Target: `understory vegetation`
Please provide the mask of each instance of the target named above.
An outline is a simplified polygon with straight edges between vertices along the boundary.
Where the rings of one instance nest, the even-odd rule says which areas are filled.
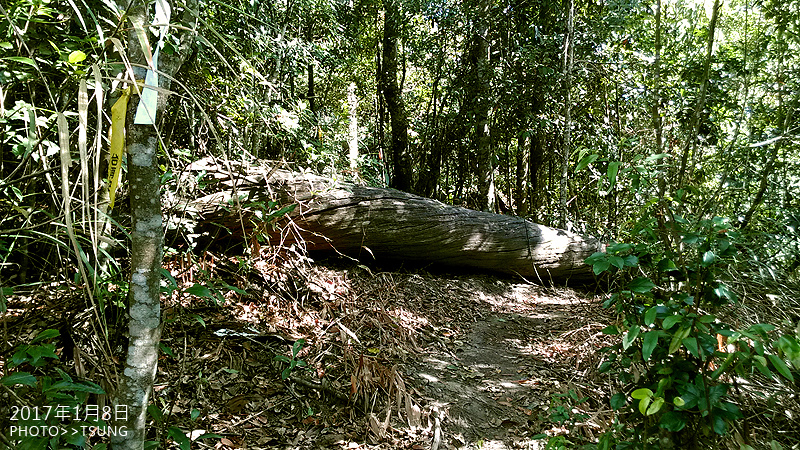
[[[458,206],[516,216],[602,240],[605,249],[587,258],[597,282],[583,289],[603,305],[587,342],[598,343],[579,365],[595,388],[560,387],[546,399],[547,411],[518,426],[548,449],[800,448],[800,156],[800,0],[602,0],[585,2],[540,0],[285,0],[156,0],[9,0],[0,5],[0,308],[0,446],[11,448],[107,448],[115,394],[129,354],[131,305],[139,259],[163,260],[156,308],[160,371],[147,408],[147,448],[292,448],[289,429],[360,421],[359,446],[456,448],[440,438],[447,419],[442,406],[420,400],[419,391],[398,367],[422,354],[424,345],[450,347],[483,315],[460,302],[438,312],[434,301],[446,293],[416,279],[415,268],[400,267],[398,274],[340,254],[341,272],[321,270],[299,241],[288,245],[274,237],[290,230],[297,205],[274,199],[235,198],[226,204],[241,223],[216,224],[223,234],[212,235],[196,227],[203,217],[189,202],[231,187],[190,165],[206,157],[232,172],[253,162],[354,183],[397,189]],[[235,416],[255,404],[267,411],[276,430],[265,442],[238,441],[203,422],[212,408],[183,398],[192,391]],[[162,192],[134,192],[129,175],[140,162],[122,150],[140,145],[133,130],[146,126],[131,112],[153,92],[159,99],[149,129]],[[132,235],[142,230],[130,211],[159,201],[164,216],[149,224],[164,231],[152,253],[134,255]],[[80,429],[61,435],[15,436],[12,425]],[[233,329],[239,360],[222,342],[212,353],[203,343]],[[241,392],[218,395],[223,383],[260,383],[257,398]],[[169,89],[145,89],[157,74],[170,79]],[[223,353],[231,357],[224,369],[205,365],[203,357],[218,361]],[[62,406],[62,415],[19,415]],[[96,407],[79,419],[64,411]],[[143,23],[130,18],[138,7],[148,19]],[[168,372],[175,386],[157,383]]]

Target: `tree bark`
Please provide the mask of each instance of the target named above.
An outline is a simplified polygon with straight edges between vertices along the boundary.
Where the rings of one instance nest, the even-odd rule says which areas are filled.
[[[520,133],[517,139],[517,152],[516,163],[515,186],[515,201],[516,211],[518,215],[525,216],[528,214],[528,207],[530,180],[529,182],[530,159],[530,148],[528,144],[528,137],[532,132],[529,131]]]
[[[564,44],[563,65],[565,98],[564,113],[564,122],[560,185],[559,218],[559,226],[566,229],[568,221],[568,174],[569,158],[571,150],[571,99],[572,77],[574,54],[574,0],[568,0],[567,13],[567,27]]]
[[[493,156],[493,151],[490,132],[489,119],[491,103],[490,98],[490,83],[492,75],[492,70],[489,59],[490,48],[488,38],[488,24],[491,2],[483,0],[478,3],[479,14],[476,19],[476,26],[473,37],[473,45],[471,58],[474,72],[473,94],[475,99],[475,115],[474,130],[477,153],[477,180],[479,209],[489,212],[495,211],[495,194]]]
[[[348,143],[348,156],[350,169],[355,173],[357,169],[358,165],[359,150],[358,145],[358,120],[357,116],[358,100],[356,93],[356,86],[354,82],[350,82],[347,93],[349,113],[349,123],[348,132],[349,136]]]
[[[584,259],[601,248],[599,242],[564,231],[535,224],[518,217],[500,215],[447,205],[437,201],[394,190],[340,183],[322,177],[279,170],[273,172],[249,167],[240,172],[247,175],[236,188],[237,193],[248,197],[243,203],[270,200],[278,201],[280,207],[296,203],[291,224],[270,235],[270,243],[285,246],[295,242],[310,250],[335,250],[356,257],[439,267],[462,267],[524,276],[540,282],[583,282],[594,279],[590,267],[583,263]],[[191,201],[191,206],[199,212],[202,219],[197,229],[213,230],[214,224],[222,224],[225,235],[239,223],[239,215],[229,210],[232,189]],[[214,165],[201,161],[190,166],[192,172],[204,170],[210,175],[225,179],[230,177]],[[248,217],[243,221],[248,224],[254,213],[243,211]],[[270,233],[272,226],[263,226],[260,230]]]
[[[163,223],[160,193],[160,170],[158,166],[159,140],[155,125],[137,125],[133,123],[138,104],[137,97],[132,96],[128,106],[126,143],[128,158],[128,176],[131,210],[131,274],[129,296],[129,344],[125,365],[115,397],[115,424],[127,432],[111,435],[113,449],[142,450],[145,438],[146,411],[157,369],[158,347],[161,332],[160,313],[160,284],[163,250]],[[145,78],[147,63],[143,52],[152,50],[142,48],[136,29],[147,30],[150,24],[148,13],[149,2],[134,2],[127,15],[131,23],[128,39],[128,57],[137,80]],[[165,90],[170,88],[171,78],[179,69],[188,53],[193,36],[192,32],[185,32],[175,53],[162,53],[158,61],[159,87]],[[159,118],[166,103],[165,95],[160,93],[155,111],[150,113]],[[196,3],[191,2],[186,8],[187,18]]]
[[[397,81],[398,63],[398,41],[400,37],[402,26],[402,15],[401,6],[397,0],[383,0],[385,10],[382,63],[383,70],[380,82],[387,109],[390,115],[391,129],[391,152],[393,171],[390,183],[391,187],[408,192],[412,190],[412,173],[411,160],[408,147],[408,119],[402,94],[402,87]]]

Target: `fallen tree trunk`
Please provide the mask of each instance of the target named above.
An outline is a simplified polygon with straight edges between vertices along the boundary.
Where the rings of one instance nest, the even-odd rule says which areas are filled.
[[[353,185],[317,176],[288,171],[249,168],[239,179],[223,181],[226,190],[202,197],[192,202],[205,224],[222,224],[233,235],[244,236],[252,231],[248,225],[253,217],[252,205],[269,200],[276,201],[273,211],[287,205],[297,205],[289,215],[292,224],[271,233],[271,243],[300,243],[310,250],[333,249],[353,257],[395,261],[444,267],[463,267],[519,275],[541,282],[584,282],[593,278],[591,268],[583,263],[584,259],[601,248],[599,242],[562,230],[538,225],[518,217],[487,213],[454,206],[395,190]],[[203,161],[193,164],[193,170],[201,169],[219,179],[228,178],[230,172]],[[238,211],[249,211],[243,217]]]

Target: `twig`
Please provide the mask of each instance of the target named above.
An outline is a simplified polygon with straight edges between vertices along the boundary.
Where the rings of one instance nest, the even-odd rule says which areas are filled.
[[[438,408],[434,408],[431,414],[434,420],[434,434],[431,446],[431,450],[438,450],[439,446],[441,442],[441,425]]]
[[[298,384],[306,387],[312,389],[324,392],[329,394],[341,401],[347,403],[350,401],[348,397],[336,390],[331,387],[327,382],[319,383],[314,382],[294,375],[290,375],[289,380]]]

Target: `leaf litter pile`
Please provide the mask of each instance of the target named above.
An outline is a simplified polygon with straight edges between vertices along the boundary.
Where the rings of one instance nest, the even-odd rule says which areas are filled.
[[[545,287],[516,280],[475,273],[446,274],[417,270],[383,271],[341,260],[316,263],[303,256],[269,253],[251,261],[207,253],[202,257],[168,258],[163,300],[164,329],[148,439],[160,442],[164,448],[263,449],[542,449],[548,436],[565,436],[574,442],[592,442],[613,423],[614,414],[604,399],[620,389],[615,380],[598,373],[600,348],[615,342],[600,330],[616,320],[595,295],[566,288]],[[37,337],[60,335],[45,365],[35,371],[38,375],[55,373],[95,382],[108,392],[113,387],[127,344],[122,338],[120,312],[111,306],[124,300],[126,292],[119,285],[107,284],[105,319],[112,339],[106,344],[99,342],[94,309],[86,307],[80,286],[54,282],[29,291],[18,290],[6,298],[0,375],[4,374],[13,351]],[[797,429],[792,417],[800,413],[795,394],[787,391],[781,400],[788,422],[776,416],[770,385],[753,385],[763,395],[741,397],[757,435],[768,438]],[[0,387],[0,429],[8,430],[9,404],[41,404],[36,389]],[[776,308],[755,309],[739,308],[739,315],[766,317]],[[106,405],[108,400],[101,395],[90,398],[88,404]]]
[[[610,339],[602,333],[605,312],[591,295],[564,288],[549,288],[494,276],[470,274],[431,274],[425,271],[383,272],[350,263],[314,264],[301,258],[286,259],[273,255],[248,266],[213,257],[204,269],[234,286],[223,303],[219,298],[173,295],[166,313],[163,343],[168,350],[160,362],[156,393],[160,409],[190,437],[213,432],[222,438],[197,441],[198,448],[301,448],[372,449],[544,448],[536,434],[581,433],[580,439],[590,439],[612,419],[607,407],[591,399],[604,398],[596,351]],[[550,419],[553,397],[571,395],[580,420],[571,431],[557,426]]]
[[[606,397],[595,351],[610,340],[601,331],[606,313],[593,296],[564,288],[549,288],[484,274],[432,274],[423,270],[385,272],[341,260],[319,264],[300,256],[265,255],[250,262],[208,253],[202,258],[173,258],[164,265],[170,273],[162,303],[163,330],[161,352],[150,419],[151,439],[164,443],[164,448],[178,448],[181,440],[195,448],[302,449],[402,449],[543,448],[543,440],[534,439],[535,434],[579,434],[578,439],[591,439],[612,420],[608,407],[593,400]],[[35,337],[43,329],[60,329],[57,368],[100,384],[107,391],[115,384],[113,362],[125,361],[125,339],[100,345],[93,330],[94,312],[85,306],[80,287],[61,284],[8,296],[5,354]],[[571,404],[580,419],[569,430],[551,422],[553,399],[560,395],[590,400]],[[110,285],[107,300],[126,297],[118,286]],[[123,335],[114,331],[113,308],[105,310],[111,336]],[[92,405],[107,402],[102,396],[88,400]]]

